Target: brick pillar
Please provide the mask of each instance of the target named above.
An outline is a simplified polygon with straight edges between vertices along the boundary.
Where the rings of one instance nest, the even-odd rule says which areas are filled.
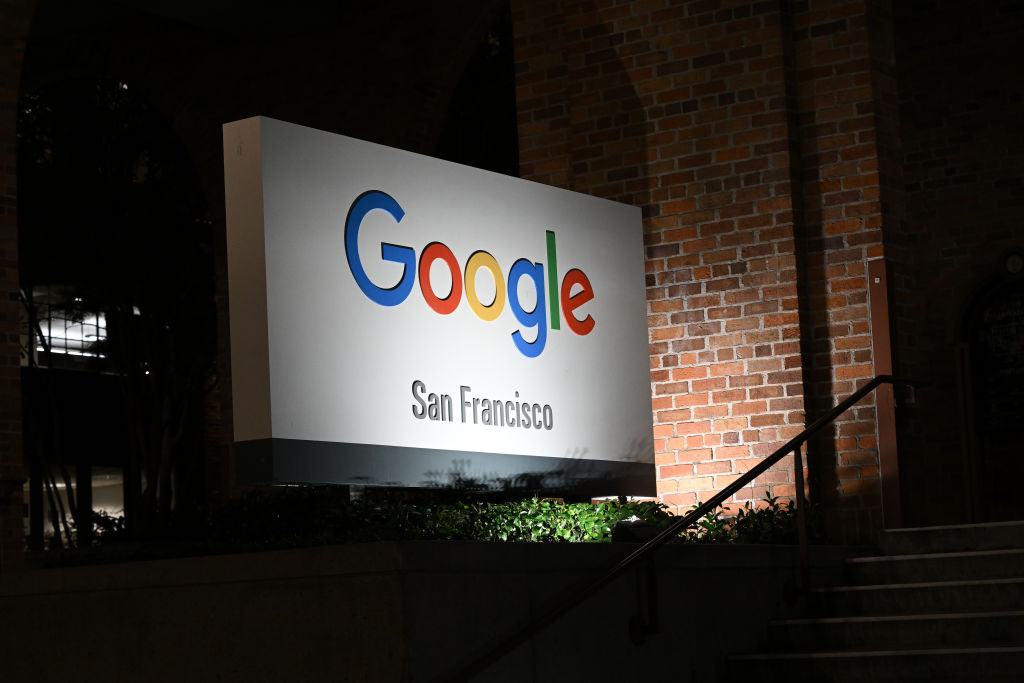
[[[889,144],[885,177],[894,193],[898,182],[898,138],[890,126],[896,119],[896,94],[892,78],[891,22],[884,14],[884,3],[875,3],[871,11],[863,0],[832,0],[807,3],[791,15],[792,88],[796,96],[797,145],[800,153],[795,174],[799,178],[801,215],[799,228],[803,245],[804,330],[806,403],[809,416],[817,417],[873,376],[892,371],[887,338],[878,338],[875,332],[888,331],[886,287],[870,289],[869,271],[885,272],[884,226],[899,209],[890,191],[888,207],[883,207],[882,159],[879,153],[880,130]],[[831,434],[815,441],[808,452],[812,491],[833,513],[833,532],[852,540],[866,540],[882,526],[879,436],[884,438],[887,467],[895,464],[891,389],[887,388],[865,399],[836,422]],[[890,522],[898,522],[898,481],[889,482]],[[879,415],[876,399],[881,399],[885,414]]]
[[[560,187],[570,187],[570,158],[568,144],[569,123],[568,112],[568,71],[562,38],[565,28],[559,15],[550,13],[550,8],[537,3],[520,3],[521,7],[513,7],[516,80],[517,89],[519,157],[522,177]]]
[[[866,261],[883,258],[872,86],[864,4],[823,0],[790,7],[789,2],[734,2],[722,0],[554,3],[549,0],[513,0],[522,177],[642,206],[644,218],[655,450],[660,500],[679,512],[729,484],[804,427],[806,409],[816,411],[875,375],[867,298]],[[815,457],[824,499],[835,507],[862,505],[877,511],[878,473],[874,406],[869,404],[850,414]],[[738,494],[732,503],[795,493],[789,460]],[[877,523],[868,511],[865,528]]]
[[[781,21],[782,15],[775,3],[682,3],[582,3],[559,10],[548,2],[514,2],[522,176],[643,206],[645,220],[652,389],[661,500],[678,512],[721,489],[802,428],[803,412],[798,299]],[[780,467],[737,496],[739,500],[794,493],[789,469]]]
[[[20,336],[19,324],[16,176],[16,117],[19,81],[33,2],[29,0],[15,0],[0,5],[0,574],[20,568],[23,559],[24,531],[22,488],[24,477],[21,434]]]

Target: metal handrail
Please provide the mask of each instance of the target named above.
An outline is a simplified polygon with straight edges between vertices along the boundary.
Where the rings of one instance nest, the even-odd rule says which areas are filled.
[[[792,452],[795,456],[794,467],[802,584],[806,586],[808,567],[802,456],[799,450],[808,439],[882,384],[911,383],[889,375],[878,375],[827,413],[814,421],[800,433],[707,501],[673,522],[658,534],[611,567],[598,579],[583,584],[559,597],[537,616],[528,620],[486,652],[452,674],[438,680],[446,682],[461,683],[482,672],[547,625],[571,609],[639,561],[670,541]]]

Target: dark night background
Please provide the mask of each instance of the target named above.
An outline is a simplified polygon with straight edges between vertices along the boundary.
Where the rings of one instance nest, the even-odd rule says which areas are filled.
[[[511,20],[506,3],[300,2],[283,13],[275,3],[146,2],[37,2],[23,68],[18,116],[19,252],[23,304],[33,322],[44,306],[39,290],[80,318],[102,310],[109,338],[93,348],[105,358],[70,359],[39,353],[33,362],[56,370],[23,369],[26,460],[40,479],[42,462],[125,468],[125,501],[131,526],[152,530],[168,523],[173,488],[178,512],[224,500],[230,465],[226,453],[231,431],[227,350],[223,182],[220,136],[222,123],[255,115],[264,115],[507,174],[518,174]]]

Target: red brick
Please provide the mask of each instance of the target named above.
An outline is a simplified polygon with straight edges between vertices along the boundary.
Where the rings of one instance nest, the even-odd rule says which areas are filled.
[[[749,447],[744,445],[740,446],[725,446],[715,449],[714,456],[715,460],[724,460],[740,458],[746,458],[749,454]]]
[[[729,362],[711,365],[709,369],[711,376],[717,377],[742,374],[744,371],[744,362]]]
[[[688,492],[684,493],[664,494],[661,498],[665,505],[672,506],[690,506],[696,503],[696,494],[692,492]]]

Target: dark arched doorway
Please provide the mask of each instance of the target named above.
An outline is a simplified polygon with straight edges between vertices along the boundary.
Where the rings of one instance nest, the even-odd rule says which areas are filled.
[[[963,386],[969,391],[967,437],[967,460],[968,492],[975,521],[994,521],[1024,518],[1024,499],[1019,486],[1024,477],[1024,441],[1021,437],[1020,423],[1024,408],[1024,278],[1017,266],[1020,255],[1011,255],[1007,260],[1007,273],[1002,281],[985,289],[976,296],[965,318],[962,337],[967,350],[964,368],[968,380]]]

